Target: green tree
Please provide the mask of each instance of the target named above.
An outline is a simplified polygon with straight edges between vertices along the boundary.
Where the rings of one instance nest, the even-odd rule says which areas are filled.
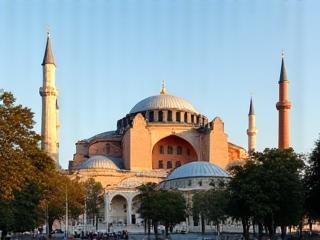
[[[280,225],[283,239],[286,234],[285,230],[287,226],[294,225],[298,225],[302,215],[303,197],[304,195],[301,177],[301,171],[304,165],[301,156],[296,154],[292,149],[280,150],[282,149],[266,149],[261,153],[255,153],[252,159],[247,162],[243,167],[238,167],[234,173],[235,173],[228,186],[229,200],[228,210],[230,215],[235,218],[242,221],[244,237],[247,239],[249,238],[249,226],[254,221],[261,225],[265,225],[271,238],[274,236],[276,227]]]
[[[96,226],[96,230],[98,230],[98,219],[99,211],[103,205],[104,201],[104,190],[100,182],[96,182],[93,178],[89,178],[84,184],[85,190],[85,198],[86,202],[87,214],[91,216],[94,221],[94,225]]]
[[[147,232],[149,236],[150,234],[151,223],[154,222],[154,231],[157,235],[157,226],[158,218],[159,217],[154,214],[154,210],[158,208],[157,203],[155,196],[156,194],[157,184],[153,183],[147,183],[137,187],[140,192],[139,199],[140,203],[140,207],[139,211],[141,215],[141,216],[144,220],[145,226],[145,231],[147,228]]]
[[[306,200],[305,207],[306,205],[307,214],[310,220],[320,220],[320,164],[320,138],[315,142],[315,146],[308,159],[308,165],[306,169],[304,183],[305,183],[306,195]]]
[[[186,217],[186,202],[184,197],[181,192],[180,192],[176,190],[158,190],[156,196],[156,202],[159,204],[158,208],[154,209],[155,215],[158,216],[158,220],[165,226],[165,231],[167,236],[170,228],[171,232],[175,224],[177,224],[183,221],[185,221]]]
[[[207,195],[205,191],[199,191],[195,193],[192,198],[192,213],[194,220],[194,221],[199,222],[200,219],[201,223],[201,229],[203,235],[205,232],[205,223],[207,219],[206,219],[208,215],[208,207],[209,203],[207,199]]]

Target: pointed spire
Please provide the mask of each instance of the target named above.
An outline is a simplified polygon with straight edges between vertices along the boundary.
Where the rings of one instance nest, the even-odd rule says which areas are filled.
[[[49,64],[54,64],[55,66],[55,63],[52,51],[50,36],[50,32],[48,30],[47,35],[47,41],[46,45],[45,54],[43,60],[42,65]]]
[[[165,85],[165,81],[163,79],[162,84],[162,88],[160,92],[161,95],[165,95],[166,93]]]
[[[247,115],[254,115],[255,114],[254,109],[252,97],[251,98],[250,103],[249,114]]]
[[[286,81],[288,81],[286,70],[284,62],[284,52],[283,50],[281,55],[282,55],[281,69],[279,82]]]

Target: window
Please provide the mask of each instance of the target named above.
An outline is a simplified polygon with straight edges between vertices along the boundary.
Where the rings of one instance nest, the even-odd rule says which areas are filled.
[[[110,154],[110,144],[108,142],[106,145],[106,154]]]
[[[182,155],[182,148],[183,147],[179,146],[177,148],[177,155]]]
[[[187,155],[190,156],[190,149],[188,147],[187,151]]]
[[[164,112],[160,111],[158,113],[158,120],[159,122],[163,122],[163,113]]]
[[[167,151],[168,154],[173,154],[173,147],[170,145],[169,144]]]
[[[176,122],[181,122],[181,117],[180,119],[181,115],[180,112],[176,112]]]
[[[188,186],[191,186],[192,185],[192,181],[190,179],[188,182]]]
[[[159,150],[160,154],[164,154],[164,147],[161,145],[160,144]]]
[[[202,181],[201,180],[198,182],[199,186],[202,186]]]
[[[151,111],[149,113],[149,122],[153,122],[154,120],[154,113],[155,112]]]
[[[172,111],[169,110],[168,112],[167,119],[168,122],[172,122]]]
[[[159,160],[158,165],[159,169],[163,169],[163,160]]]
[[[167,162],[167,169],[171,169],[172,167],[172,161],[170,160],[168,161]]]
[[[184,122],[187,123],[187,113],[185,111],[184,116]]]
[[[181,162],[179,161],[177,161],[176,164],[176,168],[181,166]]]
[[[191,115],[191,123],[194,123],[194,115]]]

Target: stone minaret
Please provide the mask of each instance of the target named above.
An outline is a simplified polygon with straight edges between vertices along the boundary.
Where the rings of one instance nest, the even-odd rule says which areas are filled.
[[[250,105],[248,117],[249,122],[247,131],[248,139],[248,152],[250,153],[254,151],[255,151],[256,147],[256,138],[257,130],[255,124],[255,115],[253,103],[252,99],[251,97],[250,104]]]
[[[56,67],[52,51],[51,44],[50,34],[48,32],[46,47],[44,56],[42,64],[43,70],[43,86],[39,88],[39,92],[42,98],[42,126],[41,133],[42,137],[41,148],[48,153],[49,156],[53,158],[57,166],[59,165],[59,151],[58,130],[59,126],[58,105],[57,100],[58,92],[55,85],[55,73]]]
[[[288,82],[284,61],[284,55],[282,52],[282,60],[280,76],[279,82],[279,101],[276,105],[276,107],[279,113],[278,139],[278,148],[282,149],[286,149],[290,147],[290,138],[289,111],[291,108],[291,102],[289,101],[288,94],[289,80]]]

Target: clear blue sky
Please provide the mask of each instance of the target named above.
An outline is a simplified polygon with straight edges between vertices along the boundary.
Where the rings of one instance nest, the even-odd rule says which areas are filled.
[[[231,142],[247,148],[247,118],[250,95],[253,94],[257,120],[257,150],[277,146],[277,112],[275,106],[277,100],[281,50],[285,50],[287,71],[290,84],[290,98],[293,104],[291,115],[292,146],[299,152],[309,152],[320,133],[320,112],[318,106],[320,102],[320,57],[320,1],[314,0],[163,0],[92,0],[39,1],[1,0],[0,6],[0,88],[13,92],[18,102],[29,107],[35,112],[36,130],[40,132],[41,110],[41,100],[38,90],[42,83],[42,72],[41,63],[44,53],[47,25],[50,26],[54,53],[57,66],[56,82],[60,93],[60,163],[65,168],[75,152],[75,142],[101,132],[115,129],[117,120],[124,116],[140,99],[160,93],[161,80],[166,79],[168,93],[186,98],[210,120],[219,115],[225,123],[225,129]]]

